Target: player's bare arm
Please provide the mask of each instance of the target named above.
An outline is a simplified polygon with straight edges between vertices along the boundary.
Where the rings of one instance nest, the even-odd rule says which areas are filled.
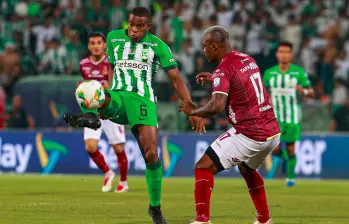
[[[196,108],[196,107],[192,102],[184,100],[180,105],[179,107],[179,111],[183,112],[188,115],[190,116],[209,117],[218,114],[224,110],[226,105],[227,100],[227,96],[226,94],[218,93],[214,93],[211,98],[211,99],[207,104],[202,107]]]
[[[178,68],[172,68],[174,69],[170,69],[167,73],[170,78],[177,93],[182,100],[185,101],[191,102],[192,100],[190,94],[186,85],[184,81],[179,72]],[[205,127],[203,120],[199,117],[194,116],[190,116],[189,119],[191,125],[193,130],[196,129],[196,131],[200,133],[205,132],[206,132]]]
[[[303,88],[303,87],[299,85],[297,86],[296,86],[298,93],[302,96],[308,97],[310,98],[314,98],[316,97],[314,89],[311,87]]]

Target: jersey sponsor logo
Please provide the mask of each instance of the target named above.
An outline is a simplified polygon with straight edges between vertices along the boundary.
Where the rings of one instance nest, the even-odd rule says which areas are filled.
[[[212,75],[212,79],[213,78],[221,76],[224,76],[224,73],[219,70],[221,69],[218,69],[214,71]]]
[[[127,41],[123,38],[114,38],[116,39],[112,39],[111,42],[123,42]]]
[[[243,64],[250,59],[246,58],[244,59],[242,59],[241,62]]]
[[[214,87],[218,87],[220,84],[220,78],[218,77],[216,78],[214,78],[213,85]]]
[[[101,73],[97,70],[94,70],[90,73],[94,76],[97,76]]]
[[[142,59],[147,59],[148,57],[148,53],[149,53],[148,49],[142,49],[141,55],[142,53]]]
[[[268,110],[272,108],[271,105],[269,105],[259,108],[259,111],[262,112]]]
[[[245,72],[249,70],[253,70],[258,68],[257,64],[254,62],[249,63],[247,66],[246,66],[241,69],[240,68],[240,72],[244,73]]]
[[[143,42],[144,46],[145,45],[153,46],[154,47],[159,45],[156,43]]]
[[[149,65],[147,63],[141,62],[130,60],[118,60],[115,65],[119,68],[133,69],[138,70],[149,70]]]
[[[233,124],[237,124],[236,116],[231,106],[230,105],[228,109],[229,115],[230,120],[233,122]]]

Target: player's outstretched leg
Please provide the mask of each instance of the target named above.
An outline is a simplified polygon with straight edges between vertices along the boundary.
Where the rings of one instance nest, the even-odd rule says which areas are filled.
[[[241,163],[238,167],[241,174],[244,178],[248,187],[250,195],[255,206],[257,213],[257,219],[254,224],[271,224],[273,223],[271,219],[270,218],[269,210],[267,202],[266,194],[264,186],[264,182],[263,179],[257,171],[257,170],[249,168],[245,163]]]
[[[101,127],[101,123],[99,117],[96,115],[92,113],[71,114],[70,114],[69,113],[65,114],[64,115],[64,119],[67,124],[73,127],[85,127],[90,128],[96,130]]]
[[[118,166],[120,174],[120,181],[118,186],[115,191],[117,193],[121,193],[128,192],[129,189],[127,180],[128,166],[128,161],[127,156],[124,149],[124,144],[122,143],[118,144],[113,144],[112,146],[117,157]]]
[[[286,149],[287,149],[288,154],[288,158],[286,161],[286,175],[287,177],[286,182],[288,187],[293,187],[295,184],[295,170],[297,162],[296,156],[295,153],[295,143],[287,143]]]
[[[132,131],[137,140],[143,154],[146,164],[146,181],[148,188],[148,192],[150,200],[150,203],[148,211],[149,214],[153,220],[154,224],[165,224],[167,223],[165,219],[162,214],[160,205],[162,189],[162,165],[159,159],[158,154],[157,148],[158,144],[158,132],[157,127],[142,125],[136,125],[132,127]]]

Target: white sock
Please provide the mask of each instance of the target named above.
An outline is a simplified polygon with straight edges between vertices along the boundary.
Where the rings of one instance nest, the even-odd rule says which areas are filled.
[[[115,173],[111,170],[109,170],[109,171],[105,173],[105,177],[109,177]]]
[[[120,180],[119,185],[126,187],[128,187],[128,182],[126,181],[121,181]]]

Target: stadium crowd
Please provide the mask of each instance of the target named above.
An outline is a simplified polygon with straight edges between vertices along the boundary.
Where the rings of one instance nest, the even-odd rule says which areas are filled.
[[[205,102],[210,90],[209,85],[203,88],[195,83],[195,75],[201,71],[212,72],[216,65],[209,64],[203,54],[201,46],[201,36],[208,27],[218,24],[223,26],[230,32],[233,48],[253,56],[262,71],[276,64],[275,53],[280,40],[287,40],[293,43],[295,59],[295,63],[305,68],[317,93],[319,103],[330,103],[333,114],[340,110],[344,120],[349,114],[348,86],[349,64],[349,1],[315,0],[174,0],[127,0],[43,0],[39,1],[23,0],[0,0],[0,109],[4,110],[6,104],[11,105],[14,84],[22,77],[41,74],[62,75],[79,75],[79,61],[88,54],[86,44],[88,32],[99,31],[106,35],[110,30],[127,27],[127,18],[129,10],[138,5],[150,8],[153,15],[152,28],[151,32],[158,36],[170,46],[179,64],[180,70],[191,89],[193,97],[200,104]],[[156,77],[155,89],[160,101],[168,102],[178,100],[172,89],[170,82],[162,70]],[[207,119],[208,129],[225,129],[227,120],[219,118]]]

